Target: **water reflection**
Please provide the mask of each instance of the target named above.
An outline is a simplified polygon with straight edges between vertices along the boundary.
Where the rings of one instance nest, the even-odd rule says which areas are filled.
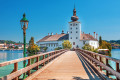
[[[23,51],[19,51],[17,50],[15,51],[0,51],[0,63],[3,62],[17,59],[22,58],[23,58]],[[11,65],[3,66],[5,67],[0,67],[0,77],[6,76],[7,75],[12,72],[12,71],[14,67],[14,66],[12,63]],[[24,68],[23,67],[23,62],[19,62],[18,65],[18,69]]]

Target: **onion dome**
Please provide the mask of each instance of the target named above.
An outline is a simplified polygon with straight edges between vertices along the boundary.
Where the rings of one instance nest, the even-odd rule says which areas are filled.
[[[74,6],[73,12],[73,16],[71,18],[72,21],[77,21],[79,19],[76,15],[76,10]]]

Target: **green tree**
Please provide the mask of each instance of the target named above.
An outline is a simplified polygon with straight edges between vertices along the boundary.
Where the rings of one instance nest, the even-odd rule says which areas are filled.
[[[19,49],[18,46],[15,46],[14,50],[15,49]]]
[[[63,49],[71,49],[72,48],[72,44],[68,41],[70,40],[66,40],[62,43]]]
[[[53,50],[58,50],[62,49],[62,47],[58,47]]]
[[[99,40],[99,46],[102,46],[102,37],[100,35]]]
[[[100,48],[98,49],[109,49],[109,50],[108,52],[110,57],[111,53],[112,47],[110,43],[103,40],[102,41],[102,45],[98,47]]]
[[[29,46],[27,50],[29,53],[35,54],[40,51],[40,48],[35,44],[34,43],[34,37],[31,37],[30,41],[29,42]]]
[[[82,48],[86,50],[92,50],[92,48],[89,44],[85,44]]]
[[[44,47],[43,49],[46,53],[46,51],[48,48],[49,47]]]

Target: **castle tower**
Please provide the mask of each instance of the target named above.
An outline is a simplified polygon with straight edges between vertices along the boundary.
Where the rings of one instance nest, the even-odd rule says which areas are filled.
[[[78,21],[76,20],[80,19],[76,16],[76,10],[74,6],[73,13],[73,17],[72,15],[71,20],[73,21],[69,22],[69,40],[72,44],[72,48],[75,48],[80,47],[80,41],[81,27],[81,23]]]

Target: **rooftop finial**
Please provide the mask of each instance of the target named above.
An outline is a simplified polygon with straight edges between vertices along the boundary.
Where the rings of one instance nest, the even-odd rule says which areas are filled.
[[[75,8],[75,2],[74,4],[74,10]]]
[[[26,16],[24,12],[23,17],[25,17]]]

